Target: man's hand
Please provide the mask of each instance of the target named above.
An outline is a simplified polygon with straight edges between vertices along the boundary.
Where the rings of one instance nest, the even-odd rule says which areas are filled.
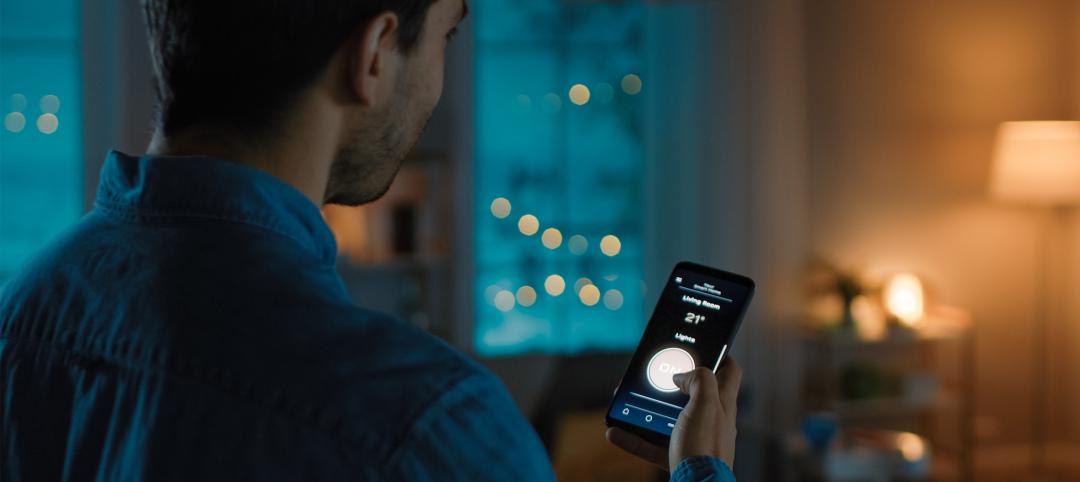
[[[690,396],[690,400],[680,415],[673,431],[668,450],[653,444],[634,434],[616,427],[609,428],[605,435],[610,442],[628,452],[669,471],[687,457],[701,455],[718,457],[733,468],[736,434],[736,401],[742,374],[741,367],[729,356],[715,375],[706,368],[698,368],[690,372],[675,375],[674,380],[682,392]]]

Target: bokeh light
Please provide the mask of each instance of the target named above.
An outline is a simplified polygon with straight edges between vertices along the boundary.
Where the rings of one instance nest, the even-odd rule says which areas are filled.
[[[546,278],[544,285],[547,293],[552,296],[560,296],[565,290],[565,281],[563,277],[557,274],[552,274]]]
[[[58,112],[60,108],[60,99],[55,95],[50,94],[42,97],[39,103],[41,111],[48,114],[54,114]]]
[[[545,247],[553,250],[558,248],[562,243],[562,234],[557,228],[547,228],[542,235],[542,242]]]
[[[622,78],[621,83],[622,90],[629,95],[637,95],[642,89],[642,80],[637,74],[627,74]]]
[[[621,241],[616,235],[606,235],[601,239],[600,248],[604,255],[611,257],[618,255],[621,250]]]
[[[577,255],[582,255],[587,249],[588,244],[587,240],[584,236],[580,235],[572,235],[568,241],[568,246],[571,253]]]
[[[581,288],[578,294],[581,302],[587,306],[594,306],[600,301],[600,293],[598,288],[592,284],[587,284]]]
[[[493,200],[490,207],[491,212],[494,217],[501,219],[506,218],[511,212],[511,204],[507,198],[500,197]]]
[[[569,91],[569,97],[571,102],[576,105],[584,105],[589,101],[591,94],[587,86],[579,83],[572,86]]]
[[[574,285],[574,289],[575,293],[579,293],[583,287],[594,283],[587,277],[582,277],[577,280]]]
[[[26,97],[20,93],[16,93],[11,96],[10,101],[12,111],[19,112],[23,111],[26,107],[27,101]]]
[[[539,229],[539,221],[537,217],[530,214],[526,214],[519,219],[518,224],[519,231],[526,236],[533,236]]]
[[[543,100],[544,98],[543,110],[548,113],[555,113],[561,110],[562,102],[561,98],[557,94],[553,93],[549,93],[544,95]]]
[[[515,302],[515,298],[514,294],[507,290],[500,290],[496,295],[494,299],[495,308],[503,312],[507,312],[513,309]]]
[[[621,308],[623,304],[624,300],[623,294],[618,289],[612,289],[604,293],[603,300],[605,307],[613,311]]]
[[[537,293],[535,289],[528,285],[523,285],[517,291],[517,303],[524,307],[530,307],[537,301]]]
[[[51,134],[57,131],[59,125],[59,121],[56,115],[51,113],[45,113],[38,117],[37,124],[39,131],[45,134]]]
[[[20,112],[11,112],[6,115],[4,119],[4,126],[6,130],[15,133],[22,131],[24,129],[26,122],[25,116]]]

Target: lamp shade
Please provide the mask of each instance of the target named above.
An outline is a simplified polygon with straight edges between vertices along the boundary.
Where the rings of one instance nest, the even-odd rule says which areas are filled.
[[[1080,203],[1080,121],[1024,121],[1001,123],[997,132],[990,182],[991,195],[1000,200],[1042,205],[1070,205]]]

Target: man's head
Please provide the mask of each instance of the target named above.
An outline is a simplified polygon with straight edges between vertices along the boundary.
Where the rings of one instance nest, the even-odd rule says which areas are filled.
[[[319,113],[334,116],[340,130],[323,201],[355,205],[373,200],[384,194],[405,155],[414,146],[442,92],[445,45],[467,10],[463,0],[143,0],[157,82],[159,132],[166,138],[194,131],[228,137],[222,141],[240,145],[267,145],[289,134],[289,129],[305,121],[299,113],[315,97],[334,108]]]

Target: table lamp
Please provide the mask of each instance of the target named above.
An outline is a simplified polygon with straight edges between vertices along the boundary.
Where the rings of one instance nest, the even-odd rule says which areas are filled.
[[[1026,121],[1002,123],[997,130],[989,188],[991,196],[998,200],[1047,208],[1048,214],[1044,228],[1045,248],[1041,250],[1042,278],[1040,293],[1040,315],[1033,325],[1034,332],[1033,359],[1035,391],[1032,401],[1032,474],[1034,480],[1049,480],[1050,474],[1045,462],[1046,432],[1047,371],[1049,364],[1046,354],[1049,337],[1049,328],[1054,317],[1053,300],[1053,282],[1064,279],[1053,272],[1064,264],[1060,256],[1062,234],[1068,227],[1069,207],[1080,203],[1080,121]]]

